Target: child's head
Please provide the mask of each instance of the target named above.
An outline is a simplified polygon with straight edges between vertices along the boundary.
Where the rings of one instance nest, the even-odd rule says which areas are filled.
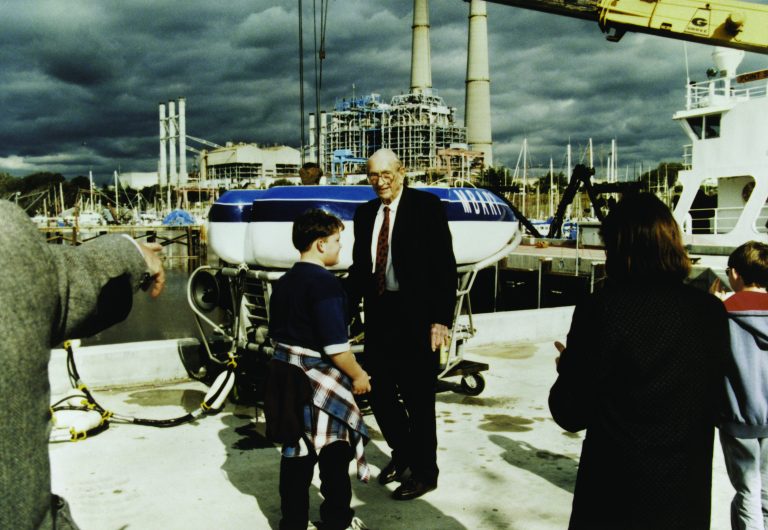
[[[750,241],[735,249],[728,258],[728,277],[732,288],[736,291],[740,290],[746,287],[757,287],[764,288],[768,287],[768,245],[755,241]]]
[[[293,246],[303,254],[312,253],[327,266],[335,265],[338,261],[339,252],[341,247],[340,240],[340,233],[344,228],[344,224],[339,218],[320,209],[310,209],[299,215],[293,223],[292,236]]]

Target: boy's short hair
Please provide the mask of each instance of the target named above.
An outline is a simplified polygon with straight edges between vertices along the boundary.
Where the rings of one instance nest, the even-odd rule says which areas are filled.
[[[730,255],[728,259],[728,266],[736,270],[743,280],[745,286],[751,286],[768,287],[768,245],[757,241],[750,241],[735,249]]]
[[[295,248],[301,252],[307,251],[315,240],[330,236],[344,229],[344,224],[338,217],[321,209],[309,209],[298,216],[293,223],[292,234],[292,241]]]

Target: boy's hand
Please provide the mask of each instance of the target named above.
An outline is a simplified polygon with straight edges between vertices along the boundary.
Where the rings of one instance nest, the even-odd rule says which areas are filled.
[[[352,380],[353,392],[354,395],[359,395],[364,394],[370,392],[371,388],[370,381],[370,376],[363,370],[361,374],[356,378]]]

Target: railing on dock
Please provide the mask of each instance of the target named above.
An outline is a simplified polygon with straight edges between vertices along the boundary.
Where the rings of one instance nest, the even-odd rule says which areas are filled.
[[[187,270],[192,270],[205,263],[207,256],[207,246],[205,230],[202,225],[172,226],[108,225],[104,226],[41,226],[37,228],[44,235],[48,243],[55,244],[81,245],[108,234],[125,234],[139,241],[160,243],[166,248],[163,254],[167,268],[183,268]]]
[[[605,278],[605,260],[604,251],[590,250],[577,258],[576,248],[571,247],[565,249],[559,254],[546,255],[525,247],[519,247],[496,267],[490,268],[480,272],[470,297],[473,309],[479,313],[546,308],[573,305],[583,297],[601,288]]]

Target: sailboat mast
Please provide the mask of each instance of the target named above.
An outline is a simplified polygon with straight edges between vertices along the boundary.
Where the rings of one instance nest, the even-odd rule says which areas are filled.
[[[93,171],[89,170],[89,188],[90,206],[90,210],[94,210],[95,207],[93,197],[93,181],[92,172]]]
[[[553,161],[550,157],[550,167],[549,198],[549,213],[548,217],[553,217],[554,208],[553,193]]]
[[[526,193],[527,187],[527,138],[524,138],[523,147],[523,193],[523,197],[522,212],[524,216],[526,213],[526,207],[527,197]]]

